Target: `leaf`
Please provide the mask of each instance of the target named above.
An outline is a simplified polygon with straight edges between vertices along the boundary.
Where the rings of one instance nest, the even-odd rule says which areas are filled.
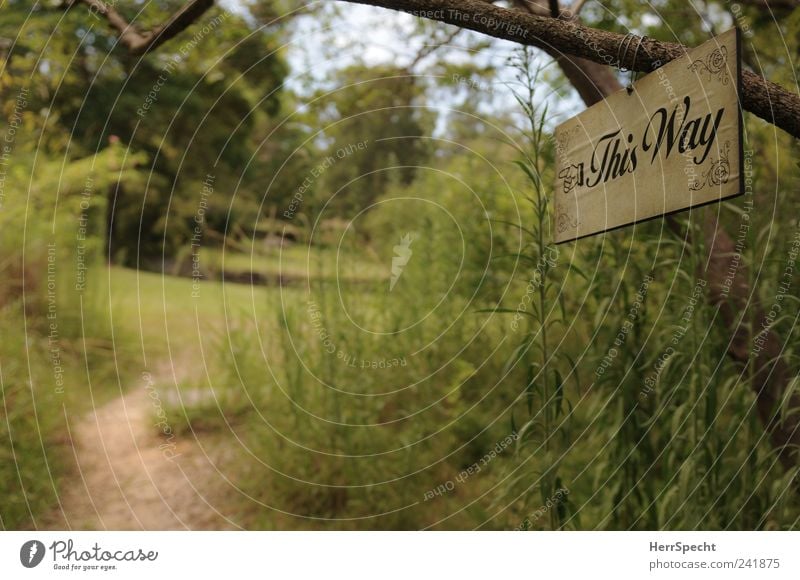
[[[511,226],[517,228],[534,238],[538,237],[530,230],[525,228],[519,224],[510,221],[504,220],[497,220],[493,219],[490,221],[497,223]]]
[[[508,374],[512,368],[514,368],[519,360],[520,360],[525,353],[529,344],[528,342],[523,342],[517,346],[502,369],[502,375],[504,376]]]
[[[580,381],[578,371],[578,367],[573,359],[568,353],[564,353],[564,357],[566,358],[570,365],[571,372],[575,377],[575,381],[577,385],[580,385]]]
[[[562,319],[566,320],[567,316],[566,313],[565,292],[559,292],[558,295],[558,300],[560,308]]]
[[[515,418],[514,414],[514,410],[512,407],[511,411],[510,422],[510,426],[512,435],[516,435],[517,434],[517,430]]]
[[[517,441],[519,446],[523,440],[528,432],[537,426],[536,425],[535,418],[531,418],[525,423],[519,432]]]
[[[556,419],[563,413],[562,405],[564,398],[563,381],[560,373],[556,368],[555,373],[555,392],[554,397],[555,397]]]
[[[532,415],[534,393],[534,382],[536,375],[535,371],[538,364],[536,363],[531,363],[528,368],[527,376],[526,393],[526,401],[529,415]]]
[[[481,309],[476,311],[476,313],[507,313],[525,315],[530,317],[536,320],[536,319],[531,313],[517,309],[503,308],[492,308],[488,309]]]
[[[590,281],[587,275],[579,268],[572,262],[568,262],[570,263],[567,263],[567,268],[572,271],[573,271],[587,282],[589,282]]]
[[[540,176],[534,173],[532,168],[527,164],[522,161],[516,160],[512,162],[522,169],[529,179],[534,185],[537,190],[539,189],[540,180]]]
[[[538,266],[540,262],[536,259],[531,256],[525,254],[517,253],[510,253],[508,254],[504,254],[498,255],[493,257],[493,259],[505,258],[509,258],[509,257],[518,259],[525,260],[533,264]]]

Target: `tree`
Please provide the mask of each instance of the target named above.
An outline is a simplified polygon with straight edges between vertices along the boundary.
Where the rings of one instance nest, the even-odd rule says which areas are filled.
[[[67,142],[54,143],[51,150],[77,159],[93,154],[113,141],[124,143],[132,153],[145,153],[150,177],[143,190],[117,185],[106,192],[110,209],[107,227],[109,258],[125,263],[156,267],[191,236],[203,181],[208,173],[214,173],[218,182],[229,176],[234,183],[240,178],[239,171],[258,150],[263,134],[258,134],[280,110],[287,67],[281,49],[281,26],[266,27],[214,7],[212,1],[187,4],[169,17],[169,9],[180,5],[171,0],[164,9],[147,9],[145,17],[156,22],[162,19],[167,23],[148,33],[133,32],[114,5],[97,1],[81,6],[69,2],[67,13],[15,1],[1,9],[0,38],[10,39],[3,81],[23,85],[35,80],[29,110],[53,110],[48,122],[60,125],[70,137]],[[263,189],[258,176],[252,171],[243,176],[232,211],[255,222]],[[206,225],[221,232],[226,226],[230,197],[211,197],[214,210],[207,213]],[[182,32],[181,41],[163,44]],[[27,18],[32,9],[37,18]]]
[[[325,172],[326,195],[332,195],[338,191],[331,204],[334,214],[350,215],[367,206],[383,193],[390,181],[406,185],[414,179],[417,165],[424,164],[430,153],[429,141],[424,138],[433,129],[435,114],[420,103],[424,88],[416,77],[403,70],[356,65],[337,72],[335,80],[338,90],[320,95],[314,101],[323,105],[317,116],[326,145],[322,156],[337,160]]]

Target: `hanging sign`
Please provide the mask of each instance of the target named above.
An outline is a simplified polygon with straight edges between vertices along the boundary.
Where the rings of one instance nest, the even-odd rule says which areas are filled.
[[[741,77],[739,32],[734,28],[693,49],[634,83],[631,89],[623,89],[556,127],[555,242],[561,243],[735,196],[743,192],[741,111],[739,104]]]

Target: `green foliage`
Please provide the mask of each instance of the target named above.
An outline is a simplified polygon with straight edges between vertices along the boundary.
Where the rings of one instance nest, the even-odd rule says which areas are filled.
[[[114,363],[128,360],[122,332],[112,343],[106,300],[98,284],[104,250],[105,199],[95,195],[95,188],[106,188],[117,182],[136,183],[142,176],[124,167],[121,147],[111,147],[91,157],[68,163],[30,153],[32,144],[21,131],[4,165],[3,199],[0,220],[0,324],[5,330],[0,349],[0,492],[4,499],[0,507],[0,525],[5,529],[31,528],[52,517],[64,479],[73,474],[66,421],[87,411],[92,403],[100,404],[112,394],[117,372]]]
[[[287,67],[280,46],[281,28],[255,28],[255,23],[220,8],[211,9],[205,18],[159,49],[158,53],[139,58],[127,54],[103,20],[93,17],[82,4],[64,12],[50,7],[37,9],[24,2],[0,6],[0,38],[15,39],[3,72],[2,88],[11,92],[25,85],[30,87],[29,111],[53,111],[39,149],[67,155],[74,159],[90,156],[111,142],[127,143],[132,158],[147,157],[147,182],[108,188],[107,195],[114,212],[110,256],[126,264],[160,265],[163,255],[171,256],[191,238],[192,227],[188,225],[196,214],[201,199],[197,185],[211,172],[218,182],[235,183],[256,154],[280,110]],[[256,223],[263,191],[261,172],[246,172],[237,189],[234,216]],[[180,3],[168,2],[161,6],[148,7],[138,25],[161,22]],[[215,205],[213,226],[224,230],[229,203]],[[259,161],[274,173],[283,160],[271,157]],[[276,136],[284,148],[292,147],[289,130]],[[125,14],[134,7],[120,2],[116,8]]]
[[[435,115],[424,106],[424,85],[407,71],[390,67],[353,65],[336,72],[335,89],[316,95],[315,121],[322,134],[315,136],[325,140],[321,151],[322,157],[340,158],[341,153],[363,142],[363,148],[334,163],[325,173],[324,188],[318,195],[320,203],[330,202],[330,210],[324,215],[351,216],[377,199],[391,183],[408,186],[418,172],[417,166],[424,165],[432,153],[432,146],[428,137],[433,130]]]

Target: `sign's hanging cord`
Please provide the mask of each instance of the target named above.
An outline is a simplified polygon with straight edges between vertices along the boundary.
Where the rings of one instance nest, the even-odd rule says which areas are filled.
[[[629,95],[633,92],[633,85],[636,75],[634,68],[638,52],[647,36],[638,37],[631,33],[625,35],[618,48],[617,59],[621,72],[631,72],[630,80],[626,89]],[[632,66],[630,69],[626,68],[623,64],[633,43],[633,42],[638,39],[633,55]]]
[[[648,36],[639,37],[639,41],[634,51],[632,63],[631,74],[631,78],[629,84],[627,88],[629,94],[633,93],[633,83],[635,82],[637,73],[634,69],[638,52],[641,47],[643,42]]]

